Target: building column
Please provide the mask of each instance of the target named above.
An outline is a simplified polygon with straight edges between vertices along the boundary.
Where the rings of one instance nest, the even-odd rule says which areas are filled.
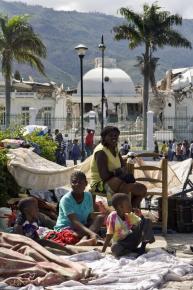
[[[154,113],[152,111],[148,111],[147,114],[147,150],[149,151],[153,151],[154,149],[153,134],[153,117]]]
[[[94,111],[89,111],[89,125],[88,129],[90,129],[95,131],[96,129],[96,112]]]
[[[30,107],[29,110],[29,116],[30,114],[29,123],[31,125],[35,125],[36,121],[37,108]]]

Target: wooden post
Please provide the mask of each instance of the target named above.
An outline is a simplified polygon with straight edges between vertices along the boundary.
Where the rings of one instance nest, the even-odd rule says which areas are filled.
[[[164,156],[162,164],[162,232],[163,234],[167,234],[167,230],[168,214],[168,163],[166,158]]]
[[[131,161],[128,157],[126,164],[126,167],[127,173],[133,174],[134,176],[134,163],[132,159]],[[131,191],[129,194],[129,199],[131,205],[132,196],[131,198]]]

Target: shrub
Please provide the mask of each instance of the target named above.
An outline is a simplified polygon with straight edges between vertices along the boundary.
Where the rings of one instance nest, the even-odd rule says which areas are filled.
[[[9,172],[7,168],[7,158],[6,154],[8,150],[4,149],[0,149],[0,206],[5,206],[7,201],[10,197],[17,197],[20,190],[20,188],[13,177]]]
[[[55,153],[57,146],[57,144],[46,135],[44,136],[37,136],[37,134],[35,131],[34,133],[27,135],[24,138],[26,142],[32,142],[38,145],[40,149],[40,156],[44,157],[46,159],[51,161],[55,161]]]
[[[55,152],[57,145],[54,141],[50,139],[47,135],[43,136],[37,136],[37,132],[35,132],[29,135],[24,136],[23,137],[21,128],[17,127],[14,129],[11,128],[4,131],[0,131],[0,141],[4,139],[17,139],[21,138],[22,139],[27,143],[34,143],[38,145],[40,149],[40,156],[41,156],[51,161],[55,161]],[[20,188],[17,184],[15,180],[9,172],[7,168],[7,162],[8,160],[6,154],[8,151],[8,149],[0,149],[0,206],[2,206],[6,205],[6,201],[11,197],[15,197],[19,194],[20,190]]]

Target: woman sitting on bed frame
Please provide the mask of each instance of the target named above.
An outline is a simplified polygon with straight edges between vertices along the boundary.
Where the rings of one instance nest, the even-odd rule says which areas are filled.
[[[106,192],[108,200],[108,195],[112,195],[119,192],[129,194],[131,193],[131,202],[133,208],[139,208],[142,200],[146,195],[147,189],[143,184],[137,183],[131,175],[125,174],[125,163],[118,150],[118,141],[120,133],[119,128],[112,126],[107,126],[102,130],[101,135],[101,144],[97,145],[94,151],[91,163],[91,192]]]

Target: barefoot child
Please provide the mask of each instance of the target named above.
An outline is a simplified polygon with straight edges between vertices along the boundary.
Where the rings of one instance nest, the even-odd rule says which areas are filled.
[[[113,255],[117,257],[121,256],[126,255],[133,251],[137,252],[142,255],[145,251],[146,244],[154,242],[155,240],[153,235],[151,221],[142,217],[142,218],[139,217],[132,212],[128,195],[123,193],[118,193],[113,195],[112,200],[112,204],[115,210],[108,215],[107,222],[107,233],[105,241],[102,251],[104,253],[112,238],[113,240],[111,250]],[[141,247],[137,248],[140,244],[141,242]]]
[[[98,216],[94,219],[93,210],[93,200],[92,196],[90,192],[86,192],[84,191],[87,185],[87,181],[86,177],[84,173],[80,171],[75,171],[71,176],[71,184],[72,190],[65,194],[61,199],[59,205],[59,213],[56,225],[54,229],[60,231],[66,228],[70,228],[77,233],[81,240],[77,245],[96,245],[97,239],[97,234],[103,222],[104,218],[102,215]]]

